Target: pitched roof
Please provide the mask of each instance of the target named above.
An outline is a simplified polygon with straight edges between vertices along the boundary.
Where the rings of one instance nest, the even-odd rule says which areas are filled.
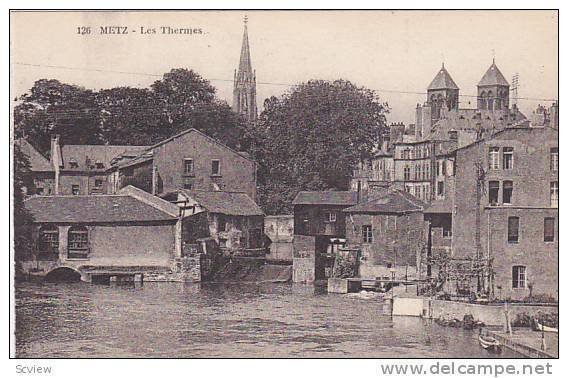
[[[30,164],[31,171],[40,172],[50,172],[54,170],[49,160],[45,157],[34,147],[25,139],[19,139],[14,142],[19,145],[22,152],[28,157]]]
[[[109,168],[113,159],[123,156],[124,157],[132,157],[136,156],[149,147],[147,146],[128,146],[106,145],[63,145],[61,148],[63,167],[66,170],[70,169],[82,171],[93,169],[96,165],[97,162],[102,163],[105,170]],[[72,168],[69,163],[73,161],[79,166],[76,168]]]
[[[193,199],[208,211],[212,213],[218,213],[227,215],[242,216],[259,216],[264,215],[262,210],[246,193],[240,192],[210,191],[186,190],[180,190],[180,192]]]
[[[151,160],[152,151],[156,148],[180,137],[191,132],[194,132],[201,136],[222,147],[236,154],[245,159],[250,161],[255,162],[248,154],[242,153],[237,151],[215,139],[204,133],[194,128],[190,128],[170,137],[159,142],[151,146],[146,146],[141,149],[137,154],[130,159],[122,161],[122,162],[116,165],[119,167],[124,167],[143,162]]]
[[[424,212],[425,214],[429,213],[430,214],[443,214],[452,213],[452,205],[451,201],[447,199],[442,199],[444,200],[437,200],[433,201],[428,205],[425,207]]]
[[[351,206],[357,203],[357,192],[341,191],[300,191],[292,202],[293,205],[328,205],[347,206]]]
[[[140,222],[153,221],[176,220],[177,218],[137,199],[127,195],[90,195],[88,196],[35,196],[25,200],[23,205],[31,212],[35,222],[44,223],[103,223],[126,222]]]
[[[446,89],[459,89],[458,87],[448,72],[442,64],[442,67],[428,87],[427,90]]]
[[[499,69],[496,65],[494,60],[492,64],[487,70],[478,84],[478,86],[490,86],[494,85],[509,86],[509,84]]]
[[[425,204],[413,196],[405,192],[397,190],[393,190],[377,198],[371,199],[368,201],[343,210],[344,212],[355,213],[403,213],[414,212],[423,210]]]

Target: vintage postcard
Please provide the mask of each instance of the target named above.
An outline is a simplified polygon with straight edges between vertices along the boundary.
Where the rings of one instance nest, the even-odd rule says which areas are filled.
[[[559,358],[559,10],[279,10],[186,10],[10,10],[10,102],[12,234],[13,321],[11,356],[17,358],[366,358],[473,359]],[[393,360],[378,369],[381,375],[408,374]]]

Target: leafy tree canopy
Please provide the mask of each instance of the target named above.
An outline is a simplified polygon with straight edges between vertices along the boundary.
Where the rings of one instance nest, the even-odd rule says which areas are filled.
[[[339,80],[332,82],[320,80],[312,80],[294,87],[291,91],[278,98],[273,97],[265,101],[264,110],[259,119],[258,134],[255,141],[255,154],[260,164],[259,175],[259,199],[265,211],[272,214],[290,212],[292,199],[300,190],[347,190],[352,170],[361,159],[369,156],[380,141],[380,136],[386,126],[387,105],[381,102],[372,90],[356,86],[349,81]]]
[[[236,148],[246,143],[243,139],[246,129],[244,122],[238,115],[234,114],[226,103],[217,99],[215,95],[215,88],[206,80],[192,70],[182,69],[173,69],[147,88],[119,87],[94,91],[52,80],[43,79],[36,81],[30,92],[18,97],[19,104],[15,108],[14,114],[16,137],[24,136],[45,154],[50,150],[50,135],[60,134],[62,143],[69,144],[97,144],[148,145],[156,143],[186,129],[193,127],[200,130],[230,146]]]

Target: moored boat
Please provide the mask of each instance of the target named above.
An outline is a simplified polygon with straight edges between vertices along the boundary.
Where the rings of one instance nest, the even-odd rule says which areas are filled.
[[[550,327],[540,323],[535,318],[534,323],[537,331],[545,332],[549,332],[558,333],[558,328]]]
[[[478,338],[480,345],[485,349],[491,352],[496,353],[501,353],[502,349],[502,347],[498,340],[497,340],[493,337],[485,335],[485,336],[481,334],[481,331]]]

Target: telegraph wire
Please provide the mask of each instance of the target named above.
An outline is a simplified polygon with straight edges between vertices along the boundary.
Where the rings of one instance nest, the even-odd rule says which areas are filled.
[[[165,74],[155,74],[140,72],[124,71],[120,71],[92,68],[85,68],[56,65],[47,65],[18,62],[11,63],[15,65],[34,67],[69,70],[108,73],[154,77],[163,77]],[[368,88],[380,93],[393,93],[402,94],[423,95],[427,95],[427,92],[419,91],[407,91],[391,89],[378,89]],[[523,100],[532,101],[555,102],[558,100],[554,99],[538,98],[524,97],[510,97],[510,100]],[[267,85],[293,87],[297,86],[301,83],[288,83],[266,82],[257,82],[256,85]],[[204,80],[212,82],[234,82],[234,79],[208,78],[202,77]],[[463,94],[459,94],[459,97],[472,98],[478,98],[478,95]]]

